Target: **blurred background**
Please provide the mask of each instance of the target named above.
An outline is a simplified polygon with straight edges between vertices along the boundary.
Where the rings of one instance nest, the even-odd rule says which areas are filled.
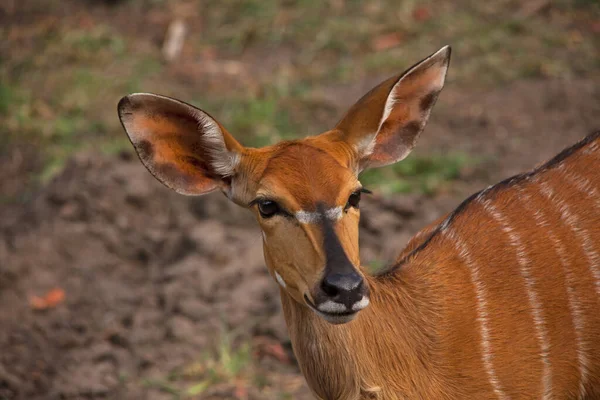
[[[278,290],[264,268],[260,238],[250,214],[229,204],[218,192],[197,199],[178,196],[155,181],[136,159],[116,116],[116,104],[123,95],[136,91],[153,92],[179,98],[207,110],[246,146],[259,146],[329,130],[352,103],[384,78],[400,72],[448,43],[453,49],[449,78],[415,152],[399,165],[365,173],[360,180],[375,192],[362,207],[361,254],[365,265],[375,270],[390,261],[420,227],[448,212],[473,191],[532,167],[600,127],[600,4],[595,0],[498,0],[494,1],[372,0],[368,1],[246,0],[2,0],[0,8],[0,399],[311,399],[292,354],[280,310]]]

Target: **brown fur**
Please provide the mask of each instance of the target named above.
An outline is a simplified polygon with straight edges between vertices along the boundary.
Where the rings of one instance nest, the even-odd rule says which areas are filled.
[[[466,266],[442,235],[437,235],[431,243],[401,267],[383,277],[368,277],[372,305],[362,312],[356,320],[346,325],[332,326],[293,300],[282,290],[281,297],[293,344],[303,372],[316,395],[323,399],[389,399],[408,398],[437,399],[496,398],[485,376],[479,344],[481,340],[474,305],[476,301]],[[582,305],[589,366],[586,390],[590,400],[600,394],[600,301],[596,293],[583,250],[555,206],[541,195],[536,180],[541,180],[554,187],[578,215],[585,215],[585,223],[578,228],[587,230],[600,252],[600,210],[589,196],[583,198],[572,186],[569,191],[560,190],[571,185],[561,177],[557,169],[538,172],[534,179],[488,193],[494,204],[510,218],[511,225],[525,239],[549,334],[553,398],[575,398],[580,383],[573,323],[569,310],[563,268],[557,260],[556,250],[545,233],[528,215],[528,209],[543,209],[556,234],[569,249],[569,261],[577,276],[576,295]],[[500,227],[488,215],[480,202],[475,201],[447,228],[458,231],[462,239],[468,242],[483,273],[482,277],[492,299],[490,325],[493,336],[491,340],[498,378],[509,398],[541,398],[541,360],[525,289],[518,275],[516,257]],[[576,154],[564,161],[564,168],[584,174],[586,164],[600,162],[600,152],[590,155]],[[536,202],[525,207],[518,194],[522,189]],[[593,181],[595,190],[600,190],[600,174],[582,175]],[[428,237],[437,223],[416,235],[421,238]],[[422,242],[418,239],[402,254],[407,254]]]
[[[312,391],[322,400],[466,399],[529,398],[543,398],[544,371],[550,368],[552,399],[600,399],[600,300],[589,265],[600,266],[600,174],[595,170],[600,161],[599,132],[530,173],[511,179],[468,199],[453,212],[419,232],[402,251],[396,264],[378,276],[369,276],[360,266],[358,243],[359,210],[347,204],[349,196],[361,186],[356,174],[367,166],[391,164],[407,155],[414,145],[442,88],[450,53],[447,47],[400,75],[387,80],[359,100],[333,130],[317,136],[258,149],[243,148],[219,125],[227,151],[236,155],[237,165],[228,177],[221,176],[211,162],[220,154],[203,148],[205,129],[196,119],[200,111],[175,100],[143,94],[120,102],[120,117],[144,165],[166,185],[186,194],[200,194],[219,188],[235,203],[250,208],[260,223],[266,264],[272,276],[282,284],[281,300],[292,343],[302,371]],[[331,226],[348,260],[364,279],[370,291],[370,305],[356,315],[353,321],[334,326],[308,308],[323,278],[326,255],[321,219],[328,208],[336,216]],[[531,295],[535,291],[549,346],[545,365]],[[282,212],[270,217],[262,217],[256,204],[261,198],[276,202]],[[585,381],[582,387],[578,334],[586,357]],[[302,222],[298,215],[309,215],[316,220]],[[574,298],[581,313],[572,313]],[[574,182],[567,173],[585,179]],[[572,217],[565,218],[565,204]]]

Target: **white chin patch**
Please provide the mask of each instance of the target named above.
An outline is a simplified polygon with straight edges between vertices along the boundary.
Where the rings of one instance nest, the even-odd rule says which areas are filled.
[[[310,310],[311,310],[326,321],[332,324],[342,324],[347,323],[355,319],[359,312],[368,306],[370,302],[368,296],[363,296],[360,301],[355,302],[350,308],[344,304],[328,300],[316,306],[309,301],[307,295],[304,295],[305,301]]]
[[[319,311],[327,313],[342,313],[347,312],[349,311],[346,305],[328,300],[323,303],[319,305],[317,307]]]
[[[276,272],[275,271],[275,276],[278,283],[284,288],[286,288],[286,284],[281,275]]]
[[[359,311],[367,307],[370,303],[369,299],[367,296],[363,296],[361,300],[357,302],[352,305],[352,310],[355,311]]]
[[[360,301],[357,302],[352,305],[351,311],[343,304],[334,302],[329,300],[319,305],[315,311],[317,314],[328,322],[334,324],[343,324],[352,321],[358,314],[358,312],[366,308],[370,303],[368,296],[363,296]]]

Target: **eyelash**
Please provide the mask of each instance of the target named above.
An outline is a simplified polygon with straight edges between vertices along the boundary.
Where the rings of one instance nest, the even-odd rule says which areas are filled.
[[[346,211],[351,207],[353,207],[359,210],[359,206],[361,198],[361,194],[364,193],[368,193],[366,194],[372,193],[371,191],[365,188],[361,188],[353,192],[349,197],[344,209]],[[354,202],[353,200],[354,197]]]
[[[279,207],[278,203],[275,202],[267,199],[262,199],[258,201],[257,200],[258,208],[259,212],[263,218],[270,218],[282,212],[281,208]],[[270,213],[266,212],[265,211],[264,207],[269,207],[267,206],[272,206],[273,208]]]

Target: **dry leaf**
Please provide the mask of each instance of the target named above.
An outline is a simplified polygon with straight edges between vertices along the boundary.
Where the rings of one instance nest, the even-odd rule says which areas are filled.
[[[283,347],[280,342],[271,338],[263,336],[259,336],[254,339],[255,355],[258,358],[269,357],[273,358],[282,363],[287,364],[291,362],[290,358]]]
[[[32,309],[37,310],[44,310],[54,308],[59,304],[63,302],[65,298],[65,294],[64,290],[59,288],[55,288],[46,293],[43,297],[31,296],[30,301],[30,305]]]
[[[238,382],[235,384],[235,388],[234,395],[235,397],[240,400],[244,400],[248,398],[248,390],[246,385],[242,382]]]
[[[373,40],[371,44],[373,49],[377,51],[382,51],[398,46],[402,41],[403,35],[397,32],[393,32],[395,33],[390,33],[381,35],[377,37]]]
[[[424,6],[420,6],[422,7],[417,7],[414,9],[412,14],[414,19],[415,20],[420,22],[428,20],[431,18],[431,12],[429,8]]]
[[[270,337],[264,336],[258,336],[253,339],[254,356],[257,358],[269,357],[274,358],[282,363],[290,363],[291,361],[287,353],[280,342]]]

